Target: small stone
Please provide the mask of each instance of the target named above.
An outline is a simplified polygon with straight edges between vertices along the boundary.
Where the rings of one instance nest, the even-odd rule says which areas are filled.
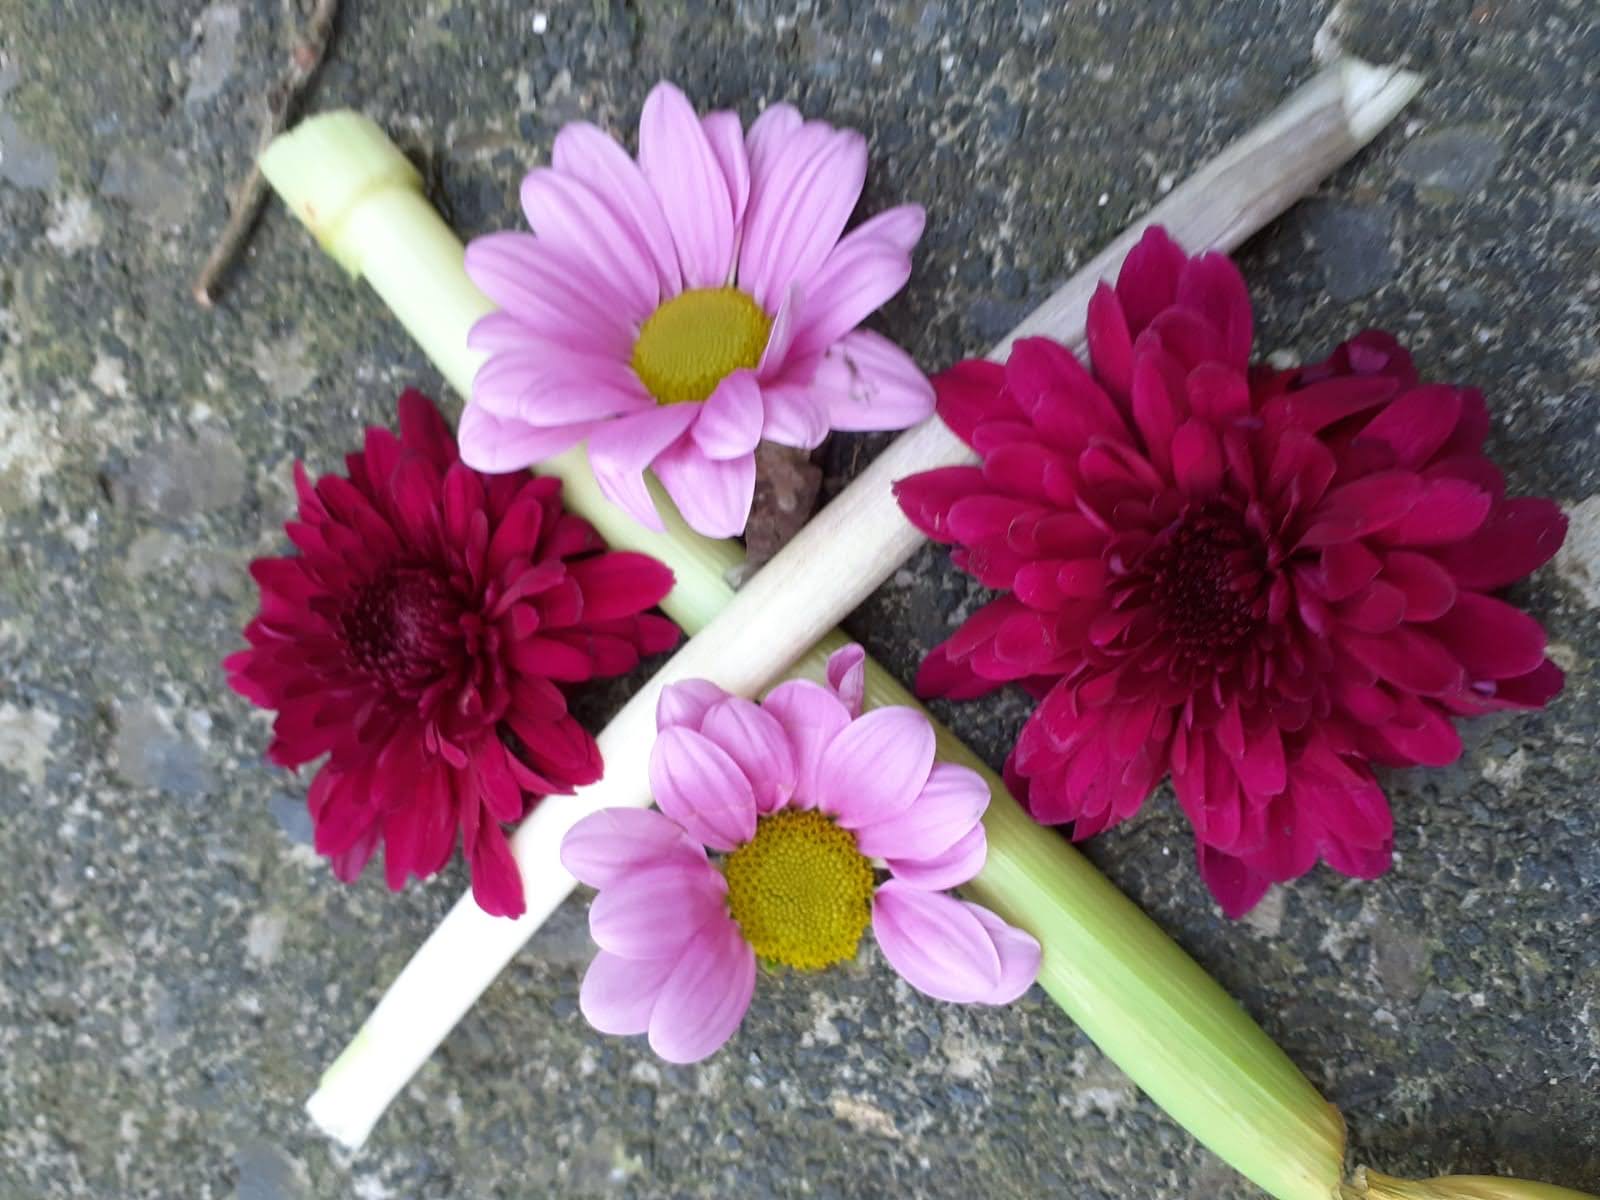
[[[194,200],[185,168],[170,154],[148,157],[136,155],[120,147],[111,152],[99,184],[100,194],[125,202],[137,218],[154,228],[174,228],[182,225],[190,214]]]
[[[1497,134],[1480,127],[1461,126],[1437,131],[1412,141],[1401,154],[1397,166],[1397,174],[1414,184],[1419,199],[1431,204],[1442,204],[1471,198],[1489,183],[1504,156],[1504,149]]]
[[[314,840],[314,826],[304,796],[279,791],[271,794],[268,800],[269,810],[283,832],[292,844],[310,846]]]
[[[252,367],[269,394],[276,399],[296,399],[305,393],[315,379],[317,370],[309,364],[307,340],[300,334],[295,333],[276,343],[257,342],[252,355]]]
[[[1554,561],[1555,570],[1560,577],[1577,590],[1586,605],[1591,608],[1600,608],[1600,494],[1586,498],[1568,512],[1569,526],[1566,538]]]
[[[0,113],[0,181],[25,190],[47,191],[56,185],[59,172],[58,157],[48,146],[29,137],[9,115]]]
[[[175,731],[167,715],[148,701],[132,704],[123,710],[114,744],[118,773],[130,783],[182,796],[197,797],[209,790],[213,782],[212,772],[199,747]]]
[[[102,225],[89,197],[81,193],[73,192],[57,199],[53,206],[51,223],[45,232],[46,241],[57,250],[69,256],[98,245],[103,233]]]
[[[1374,292],[1394,278],[1398,262],[1391,245],[1392,213],[1383,207],[1345,204],[1329,201],[1316,201],[1305,205],[1302,220],[1322,272],[1324,289],[1334,301],[1345,303]]]
[[[246,933],[245,946],[246,954],[257,966],[269,966],[276,960],[287,926],[287,918],[282,912],[270,911],[257,914],[252,918]]]
[[[299,1200],[307,1194],[304,1183],[300,1180],[301,1169],[282,1147],[264,1140],[254,1139],[242,1143],[235,1151],[234,1159],[237,1176],[235,1200]]]
[[[9,702],[0,705],[0,771],[9,770],[21,775],[37,788],[44,783],[46,768],[51,758],[50,744],[61,723],[59,716],[41,708],[20,708]]]
[[[240,10],[236,4],[213,4],[202,12],[196,24],[197,50],[188,63],[189,84],[184,97],[186,104],[198,104],[219,94],[233,69],[241,23]]]
[[[242,500],[245,481],[245,462],[239,447],[227,434],[214,428],[205,428],[198,436],[174,439],[157,444],[139,456],[113,484],[113,494],[119,503],[126,503],[168,520],[179,520],[202,513],[229,508]]]
[[[1594,235],[1600,235],[1600,184],[1585,185],[1575,182],[1561,182],[1554,185],[1554,212],[1557,217],[1572,221],[1580,228]]]

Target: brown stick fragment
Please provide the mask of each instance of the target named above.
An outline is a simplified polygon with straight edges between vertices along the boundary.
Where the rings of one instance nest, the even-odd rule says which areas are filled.
[[[267,118],[258,153],[287,128],[298,101],[326,56],[340,0],[319,0],[290,51],[288,70],[269,93]],[[192,294],[199,306],[211,309],[218,281],[247,244],[267,193],[266,184],[253,155],[251,168],[230,198],[230,217],[197,275]]]

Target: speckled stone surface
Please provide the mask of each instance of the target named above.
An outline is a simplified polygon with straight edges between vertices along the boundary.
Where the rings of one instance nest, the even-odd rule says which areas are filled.
[[[217,312],[195,310],[188,285],[246,160],[288,41],[281,0],[0,0],[0,1130],[0,1197],[360,1197],[1061,1197],[1239,1200],[1254,1194],[1139,1095],[1037,991],[999,1013],[944,1007],[906,990],[872,951],[838,976],[766,980],[736,1041],[703,1067],[665,1068],[636,1043],[594,1036],[575,1010],[586,945],[583,900],[568,903],[454,1034],[358,1156],[332,1151],[299,1108],[318,1075],[464,883],[460,870],[395,897],[375,878],[341,887],[308,848],[302,782],[262,763],[268,721],[225,690],[217,666],[253,607],[247,560],[280,549],[293,458],[327,469],[408,382],[439,391],[439,380],[375,300],[351,287],[280,209],[270,212]],[[911,287],[878,320],[931,367],[983,348],[1165,188],[1269,109],[1333,43],[1426,71],[1433,83],[1398,126],[1244,253],[1264,353],[1308,357],[1371,322],[1411,341],[1426,372],[1478,383],[1494,410],[1493,447],[1516,490],[1556,495],[1575,515],[1570,550],[1515,595],[1545,622],[1571,683],[1549,712],[1476,723],[1458,767],[1388,777],[1398,816],[1396,869],[1370,885],[1318,871],[1231,925],[1206,901],[1169,796],[1088,851],[1222,981],[1350,1117],[1354,1156],[1397,1173],[1509,1171],[1600,1191],[1600,804],[1596,804],[1600,564],[1600,90],[1600,16],[1591,0],[1228,0],[573,0],[348,0],[314,105],[365,107],[425,163],[446,214],[466,234],[516,222],[516,182],[578,114],[626,129],[658,76],[746,113],[777,97],[867,131],[875,149],[865,209],[916,198],[932,215]],[[980,597],[937,554],[924,551],[850,625],[901,677]],[[1011,696],[941,711],[996,763],[1026,710]],[[880,442],[841,437],[827,456],[836,489]],[[597,721],[618,699],[614,689],[584,700]]]

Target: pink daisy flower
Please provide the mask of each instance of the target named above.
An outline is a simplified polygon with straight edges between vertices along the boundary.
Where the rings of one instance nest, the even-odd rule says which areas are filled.
[[[488,352],[459,429],[464,460],[479,470],[501,472],[527,467],[587,439],[590,463],[604,493],[650,528],[663,526],[642,474],[650,467],[692,528],[713,537],[741,533],[751,507],[759,440],[810,449],[831,430],[897,430],[913,425],[933,412],[933,389],[906,353],[858,324],[905,285],[925,216],[918,205],[893,207],[841,236],[863,187],[868,153],[861,134],[804,119],[786,103],[766,109],[746,132],[733,111],[697,115],[682,91],[664,82],[652,91],[641,112],[637,162],[603,131],[588,123],[569,123],[555,140],[551,166],[528,174],[520,195],[534,234],[496,233],[474,240],[465,265],[475,283],[501,308],[473,327],[470,345]]]
[[[661,696],[649,776],[660,811],[609,808],[577,823],[564,840],[561,860],[578,879],[599,890],[590,912],[591,933],[600,948],[583,981],[580,1003],[586,1017],[599,1031],[621,1035],[647,1033],[654,1052],[671,1062],[698,1062],[724,1044],[740,1024],[753,995],[757,960],[814,971],[852,960],[869,922],[886,959],[909,984],[938,999],[962,1003],[1006,1004],[1022,994],[1038,974],[1040,944],[985,909],[944,893],[976,876],[987,856],[982,818],[990,791],[976,771],[934,761],[934,731],[924,715],[910,708],[886,707],[861,716],[864,653],[851,645],[830,658],[827,687],[800,680],[779,685],[760,706],[698,679],[670,686]]]

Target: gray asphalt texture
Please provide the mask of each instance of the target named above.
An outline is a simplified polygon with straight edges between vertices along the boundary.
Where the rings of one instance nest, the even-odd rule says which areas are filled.
[[[247,560],[283,549],[293,459],[330,470],[407,383],[441,394],[440,380],[374,298],[353,288],[280,208],[271,209],[215,313],[197,312],[188,288],[246,163],[289,40],[281,0],[0,0],[0,1161],[0,1197],[358,1197],[1059,1197],[1239,1200],[1255,1194],[1142,1097],[1037,990],[1004,1012],[947,1007],[908,992],[872,950],[842,973],[765,979],[738,1038],[705,1066],[662,1067],[640,1043],[596,1036],[577,1014],[587,899],[568,903],[424,1069],[359,1156],[336,1152],[308,1125],[301,1102],[400,966],[465,885],[460,867],[395,897],[376,876],[342,887],[309,850],[302,781],[263,763],[268,721],[226,690],[217,666],[255,606]],[[361,106],[424,163],[439,203],[463,235],[518,224],[516,186],[565,120],[582,116],[631,132],[644,93],[661,76],[748,116],[776,98],[867,132],[874,150],[864,211],[914,198],[931,216],[911,285],[876,321],[931,369],[984,348],[1130,219],[1310,74],[1314,40],[1425,71],[1430,87],[1393,130],[1244,251],[1263,353],[1307,359],[1368,324],[1384,324],[1414,346],[1424,373],[1483,387],[1494,414],[1493,450],[1517,492],[1555,495],[1575,518],[1569,550],[1514,595],[1546,624],[1570,685],[1548,712],[1476,722],[1457,767],[1387,776],[1398,817],[1396,868],[1375,884],[1314,872],[1237,924],[1221,919],[1194,876],[1185,826],[1166,792],[1088,853],[1242,1001],[1351,1120],[1354,1159],[1402,1174],[1509,1171],[1600,1192],[1600,812],[1596,803],[1600,566],[1600,100],[1600,14],[1592,0],[1368,0],[860,0],[348,0],[313,107]],[[902,678],[982,597],[931,549],[914,558],[849,624]],[[997,764],[1027,711],[1013,694],[940,711]],[[844,485],[883,439],[840,436],[826,453],[827,488]],[[583,712],[601,722],[626,688],[586,692]]]

